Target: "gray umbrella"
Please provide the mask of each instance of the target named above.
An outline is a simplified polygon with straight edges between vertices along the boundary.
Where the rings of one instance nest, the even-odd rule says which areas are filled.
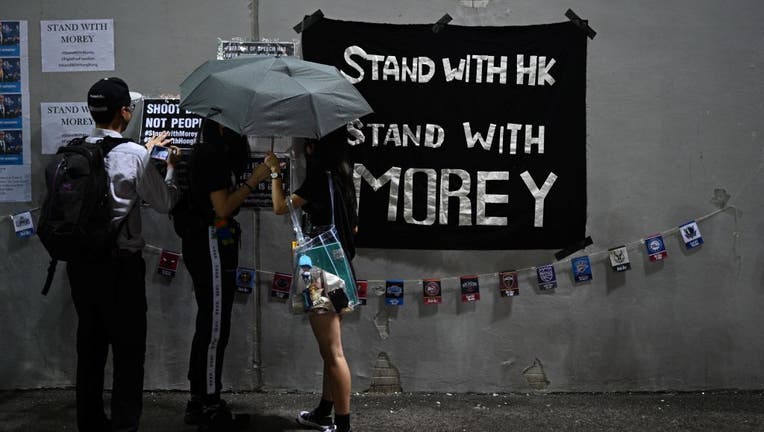
[[[275,57],[248,56],[225,60],[211,60],[201,65],[181,83],[181,96],[180,107],[216,121],[244,135],[319,138],[350,122],[373,111],[361,94],[340,73],[335,67],[306,61],[292,57]]]

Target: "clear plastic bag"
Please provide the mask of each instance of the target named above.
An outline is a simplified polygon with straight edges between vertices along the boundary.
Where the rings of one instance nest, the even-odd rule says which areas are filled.
[[[342,246],[336,229],[333,224],[311,237],[305,236],[300,225],[299,217],[289,198],[287,202],[298,246],[294,249],[294,269],[289,303],[294,313],[311,312],[321,313],[334,312],[342,314],[352,312],[359,304],[356,284],[352,268]],[[329,186],[333,204],[333,188],[331,178],[329,175]]]
[[[338,239],[336,231],[333,227],[312,238],[306,240],[295,249],[294,260],[294,270],[290,297],[292,309],[294,313],[309,312],[323,313],[325,312],[348,313],[353,311],[359,303],[357,293],[357,289],[352,270]]]

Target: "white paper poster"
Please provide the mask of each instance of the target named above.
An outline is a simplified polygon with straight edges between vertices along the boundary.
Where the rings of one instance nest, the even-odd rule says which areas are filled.
[[[68,143],[71,139],[90,134],[95,126],[94,122],[87,107],[87,103],[83,102],[58,102],[56,103],[41,103],[42,154],[55,154],[59,147]]]
[[[27,21],[0,20],[0,202],[24,202],[31,201],[31,156],[28,63],[28,36]]]
[[[85,19],[81,20],[57,20],[41,21],[42,72],[101,71],[113,71],[115,62],[114,57],[114,38],[113,19]]]

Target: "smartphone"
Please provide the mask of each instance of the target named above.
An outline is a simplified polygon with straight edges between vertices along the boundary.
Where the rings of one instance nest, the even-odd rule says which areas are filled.
[[[167,161],[169,154],[170,149],[166,147],[155,145],[152,149],[150,155],[151,158],[164,161]]]

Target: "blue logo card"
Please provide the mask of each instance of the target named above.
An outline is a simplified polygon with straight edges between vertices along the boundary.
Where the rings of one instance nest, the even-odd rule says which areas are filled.
[[[656,234],[646,239],[645,242],[646,247],[649,257],[650,261],[659,261],[664,259],[667,257],[667,253],[664,241],[662,235]]]
[[[385,304],[395,306],[402,306],[404,302],[404,284],[403,280],[386,280],[385,300]]]
[[[28,211],[20,213],[11,216],[13,223],[16,235],[19,238],[24,238],[32,236],[35,232],[33,221],[31,214],[31,212]]]
[[[537,277],[539,289],[544,290],[548,290],[557,288],[557,283],[555,270],[553,264],[549,264],[537,268]]]
[[[571,260],[571,263],[575,282],[583,282],[593,280],[592,271],[590,262],[590,258],[587,256],[580,256],[582,257],[577,257]]]
[[[681,235],[687,249],[693,249],[701,246],[704,242],[697,224],[696,221],[691,221],[687,223],[680,226],[679,229]]]
[[[255,270],[250,268],[242,267],[238,267],[236,271],[236,281],[237,291],[242,293],[251,294],[253,290],[255,283]]]

